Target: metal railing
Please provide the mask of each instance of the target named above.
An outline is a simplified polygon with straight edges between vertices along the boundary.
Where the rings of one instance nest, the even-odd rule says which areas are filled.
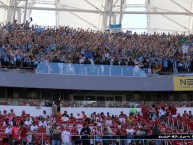
[[[132,142],[132,143],[136,143],[136,144],[140,142],[141,144],[146,145],[150,143],[150,142],[154,142],[159,144],[163,143],[166,145],[172,144],[170,143],[173,141],[175,141],[179,143],[186,143],[193,144],[193,135],[191,134],[168,134],[164,135],[124,135],[126,136],[118,135],[71,135],[71,137],[75,137],[69,142],[71,143],[76,140],[77,141],[81,142],[88,141],[95,145],[99,143],[104,143],[108,144],[110,143],[114,145],[115,144],[123,145],[127,145]],[[51,144],[52,140],[51,136],[45,133],[34,133],[32,142],[36,144],[37,142],[42,145],[49,144],[47,143]],[[7,142],[7,140],[5,139],[9,138],[9,135],[4,133],[0,133],[0,138],[4,141],[2,142]],[[62,141],[60,138],[60,143],[62,143]]]
[[[146,74],[144,70],[143,70],[139,67],[128,66],[112,65],[103,65],[85,64],[80,64],[62,63],[53,63],[41,62],[36,69],[36,73],[41,74],[52,74],[71,75],[76,75],[95,76],[146,76]]]

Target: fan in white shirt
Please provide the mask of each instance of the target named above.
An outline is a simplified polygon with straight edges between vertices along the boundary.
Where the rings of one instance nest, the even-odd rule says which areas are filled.
[[[32,121],[31,123],[30,118],[26,118],[28,119],[23,123],[27,126],[28,126],[32,125]]]
[[[11,121],[8,120],[10,119],[6,119],[3,123],[3,127],[8,126],[10,124],[12,126],[13,126],[13,122]]]
[[[48,118],[48,115],[47,115],[45,110],[44,109],[42,117],[45,119]]]
[[[81,130],[83,127],[81,124],[78,124],[77,126],[79,134],[80,134]]]
[[[62,143],[64,145],[70,145],[71,143],[71,134],[68,128],[68,126],[66,126],[66,127],[62,133],[61,135]]]
[[[101,121],[98,119],[97,120],[97,126],[101,127],[102,125]]]
[[[5,130],[6,135],[7,134],[11,134],[11,125],[9,123]]]
[[[39,121],[39,125],[38,126],[42,127],[46,127],[47,125],[47,123],[45,119],[43,119]]]
[[[127,134],[131,135],[135,135],[133,134],[137,131],[135,130],[130,126],[132,125],[129,125],[127,129],[126,128]]]
[[[32,143],[32,138],[33,140],[32,133],[30,132],[28,132],[26,138],[26,139],[28,143]]]
[[[183,44],[182,48],[182,52],[185,54],[188,53],[189,46],[187,44]]]
[[[136,135],[143,135],[144,132],[142,131],[142,127],[138,127],[140,128],[136,131]]]
[[[82,118],[80,114],[81,113],[77,113],[77,114],[76,118],[75,116],[76,120],[82,120]]]
[[[69,117],[68,117],[64,115],[61,117],[62,122],[63,121],[69,121]]]
[[[38,129],[38,127],[34,121],[32,126],[31,124],[30,130],[33,132],[36,132]]]
[[[46,122],[48,123],[46,124],[51,123],[53,124],[56,123],[56,120],[54,116],[52,116],[48,118]]]

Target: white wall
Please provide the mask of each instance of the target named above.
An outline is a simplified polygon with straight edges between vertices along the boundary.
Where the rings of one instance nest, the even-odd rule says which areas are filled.
[[[68,107],[66,108],[62,107],[61,109],[61,113],[63,113],[65,110],[69,113],[67,114],[73,113],[74,115],[78,113],[78,112],[81,113],[81,111],[85,111],[86,115],[89,115],[94,112],[99,113],[104,112],[106,114],[108,112],[110,112],[111,115],[119,115],[122,110],[127,116],[129,113],[130,108],[72,108]],[[25,106],[8,106],[0,105],[0,111],[3,112],[3,110],[7,110],[9,113],[11,109],[15,109],[14,110],[17,116],[20,116],[23,109],[26,113],[31,115],[32,116],[38,116],[43,114],[43,110],[47,110],[46,111],[49,116],[51,113],[51,107],[43,107]],[[192,111],[193,113],[193,108],[189,107],[187,108],[177,108],[178,113],[183,114],[183,113],[186,109],[187,113],[188,111]],[[138,108],[136,109],[139,111],[142,109]]]

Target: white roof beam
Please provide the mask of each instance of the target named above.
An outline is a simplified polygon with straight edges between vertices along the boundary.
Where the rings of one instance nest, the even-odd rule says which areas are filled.
[[[3,6],[7,6],[5,3],[0,0],[0,4],[5,5]]]
[[[55,5],[55,2],[53,1],[46,1],[38,0],[33,1],[37,4],[46,4]]]
[[[190,30],[184,26],[176,21],[164,15],[161,15],[164,17],[174,23],[187,30]]]
[[[156,11],[160,11],[159,10],[166,12],[176,12],[176,11],[165,9],[156,7],[152,7],[150,8]]]
[[[149,28],[151,32],[152,31],[159,31],[157,30],[161,31],[174,32],[190,32],[188,31],[181,30],[183,31],[177,30],[179,31],[170,29],[156,28]]]
[[[143,4],[125,4],[125,7],[128,8],[145,8],[145,5]],[[120,5],[114,5],[114,7],[120,7]]]
[[[181,8],[187,12],[191,12],[188,10],[184,7],[179,4],[175,1],[173,0],[169,0],[172,2],[177,5],[177,6]]]
[[[83,21],[95,28],[98,29],[99,29],[99,28],[91,23],[85,19],[72,12],[70,12],[71,14]]]
[[[120,0],[116,0],[113,4],[114,7],[118,2]]]
[[[74,9],[60,8],[56,8],[40,7],[27,7],[27,9],[37,10],[41,10],[56,11],[61,11],[76,12],[94,13],[109,13],[109,11],[102,11],[94,10],[78,9]],[[139,11],[123,11],[123,14],[135,14],[140,15],[138,14],[143,14],[148,15],[146,14],[155,15],[188,15],[186,16],[191,15],[193,15],[193,13],[191,12],[155,12]],[[10,6],[0,5],[0,8],[5,8],[12,7],[13,9],[13,6]],[[24,8],[26,7],[22,6],[17,6],[17,8],[25,9]],[[113,11],[113,13],[121,14],[120,13],[120,11]]]
[[[100,9],[93,4],[87,0],[83,0],[86,2],[91,6],[97,10],[102,11]]]
[[[178,25],[184,29],[189,30],[189,29],[184,26],[176,21],[172,19],[167,16],[162,14],[162,16],[174,23]],[[155,9],[154,11],[156,12]]]

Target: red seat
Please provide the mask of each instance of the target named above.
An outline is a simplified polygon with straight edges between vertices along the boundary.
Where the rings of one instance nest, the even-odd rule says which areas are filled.
[[[43,141],[46,142],[50,142],[50,135],[46,134],[44,134],[43,137]]]
[[[8,138],[8,134],[4,133],[0,133],[0,138],[4,139],[2,138]]]
[[[0,129],[0,133],[4,133],[5,131],[5,129]]]
[[[42,133],[46,133],[46,128],[44,127],[39,127],[38,130],[38,132]]]
[[[37,142],[42,141],[43,137],[43,134],[35,133],[34,136],[34,141]]]

